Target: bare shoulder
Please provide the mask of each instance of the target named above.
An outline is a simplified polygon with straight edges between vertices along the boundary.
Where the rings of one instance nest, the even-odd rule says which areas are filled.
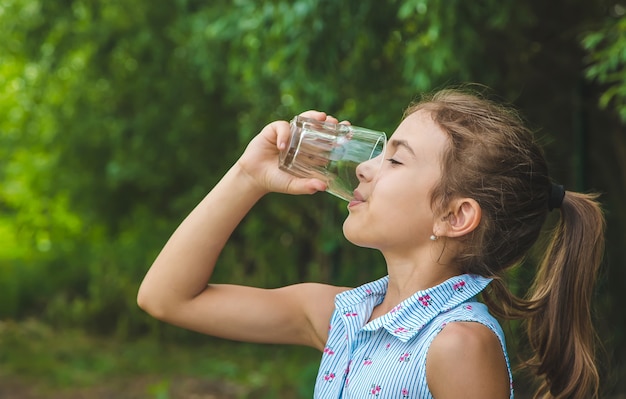
[[[427,381],[430,390],[434,397],[441,399],[462,397],[467,398],[509,398],[510,394],[509,376],[503,351],[498,338],[493,331],[484,325],[476,322],[451,322],[436,336],[428,351],[426,366]]]

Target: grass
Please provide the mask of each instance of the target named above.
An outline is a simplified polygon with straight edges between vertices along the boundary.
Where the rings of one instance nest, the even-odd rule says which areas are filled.
[[[253,398],[311,398],[320,355],[315,351],[305,348],[244,344],[207,338],[206,342],[199,345],[164,343],[148,338],[131,341],[122,341],[105,337],[93,337],[80,330],[55,330],[35,320],[24,322],[1,322],[0,327],[0,381],[20,381],[22,390],[25,384],[40,397],[97,397],[92,393],[107,387],[106,396],[121,398],[146,398],[169,399],[174,397]],[[198,396],[182,392],[185,384],[194,386],[196,390],[208,391],[213,396]],[[74,393],[92,391],[84,396]],[[119,392],[111,392],[116,386]]]

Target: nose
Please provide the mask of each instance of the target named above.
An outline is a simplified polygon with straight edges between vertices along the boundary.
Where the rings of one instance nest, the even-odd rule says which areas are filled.
[[[361,163],[357,166],[356,171],[357,177],[360,182],[368,182],[374,179],[382,163],[383,154],[381,154],[369,160]]]

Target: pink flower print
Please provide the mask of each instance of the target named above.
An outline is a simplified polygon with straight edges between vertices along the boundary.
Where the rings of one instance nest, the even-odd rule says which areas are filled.
[[[332,382],[334,380],[335,376],[335,374],[331,372],[327,372],[324,376],[324,380],[327,382]]]
[[[400,328],[396,328],[394,331],[395,334],[407,332],[407,329],[403,327],[399,327]]]
[[[335,353],[332,349],[331,347],[325,347],[323,351],[325,354],[330,355],[334,355]]]
[[[346,368],[344,372],[346,375],[349,374],[352,361],[351,359],[348,363]]]
[[[389,349],[391,345],[391,343],[387,343],[385,346],[385,350],[389,350]]]
[[[366,357],[363,362],[364,367],[365,366],[373,364],[372,363],[372,361],[370,357]]]
[[[379,396],[381,389],[380,385],[373,384],[371,388],[370,393],[375,396]]]
[[[467,310],[471,310],[474,308],[470,305],[466,305],[464,308]]]
[[[367,295],[371,295],[372,294],[372,290],[370,289],[366,289],[365,291]]]
[[[418,299],[424,307],[431,305],[429,304],[432,304],[432,300],[430,296],[427,293],[426,295],[418,297]]]
[[[397,305],[397,306],[393,308],[393,309],[389,312],[393,314],[394,313],[398,311],[402,308],[402,305]]]
[[[403,399],[408,398],[409,398],[409,392],[407,388],[402,388],[401,392],[402,396]]]
[[[399,359],[400,362],[408,362],[410,359],[411,354],[407,352],[407,353],[402,354]]]
[[[453,289],[458,292],[462,292],[464,287],[466,284],[464,280],[462,280],[453,285]]]
[[[351,310],[349,310],[344,313],[345,317],[354,317],[358,315],[359,314]]]

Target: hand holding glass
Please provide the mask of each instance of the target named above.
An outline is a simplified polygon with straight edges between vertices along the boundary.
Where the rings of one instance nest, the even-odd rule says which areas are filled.
[[[328,183],[326,191],[344,200],[349,201],[353,200],[353,192],[359,184],[356,168],[360,164],[378,157],[373,166],[378,171],[383,161],[383,157],[378,155],[384,154],[387,139],[385,133],[355,126],[325,122],[299,116],[297,116],[290,122],[291,128],[291,137],[287,146],[279,155],[279,168],[295,176],[305,178],[316,178]]]

